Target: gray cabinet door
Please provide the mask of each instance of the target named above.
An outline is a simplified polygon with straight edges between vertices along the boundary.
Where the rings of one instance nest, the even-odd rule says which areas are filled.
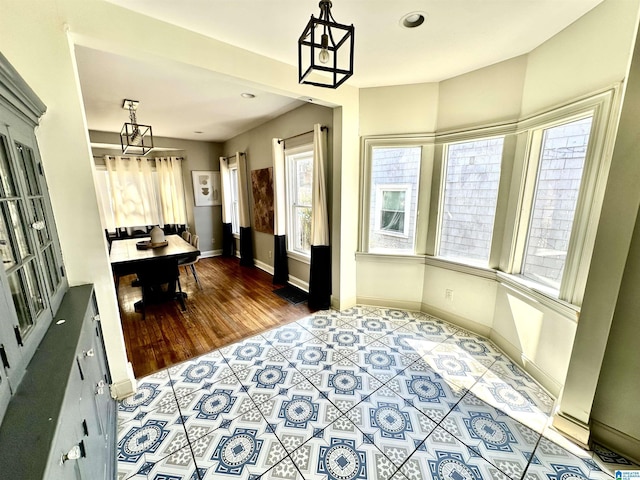
[[[33,127],[18,115],[3,106],[0,101],[0,255],[3,267],[0,271],[0,295],[9,300],[6,305],[0,305],[0,342],[4,347],[11,368],[4,371],[14,388],[19,384],[29,361],[47,329],[68,285],[63,274],[59,244],[36,143]]]

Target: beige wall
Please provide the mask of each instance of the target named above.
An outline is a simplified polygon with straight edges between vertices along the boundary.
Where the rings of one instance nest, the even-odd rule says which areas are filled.
[[[524,55],[444,81],[440,83],[438,105],[437,130],[441,132],[469,127],[513,122],[519,118],[523,91],[523,85],[527,69],[527,56]]]
[[[386,134],[401,134],[431,132],[435,130],[438,108],[438,94],[439,86],[435,83],[420,84],[360,89],[360,136]]]
[[[239,135],[225,142],[223,146],[223,155],[228,156],[238,152],[245,152],[249,171],[266,168],[273,167],[272,148],[272,138],[287,138],[313,130],[314,124],[319,123],[328,127],[329,153],[332,149],[334,132],[333,121],[333,109],[309,103],[298,108],[249,131]],[[257,261],[258,266],[272,273],[274,241],[273,235],[256,231],[253,222],[253,195],[250,187],[249,194],[250,216],[252,220],[252,228],[254,252],[254,257]],[[289,258],[289,274],[293,283],[303,288],[308,288],[309,272],[309,264]],[[312,141],[314,137],[310,134],[302,139],[292,139],[290,144]],[[328,178],[331,178],[332,168],[326,172]],[[329,166],[332,162],[332,158],[328,158]],[[331,213],[331,204],[328,209]]]
[[[611,85],[624,79],[629,61],[629,47],[633,42],[637,22],[638,0],[606,0],[561,32],[528,54],[526,76],[523,93],[522,115],[527,116],[535,112]]]
[[[604,360],[598,383],[592,414],[592,419],[609,426],[638,440],[640,447],[640,408],[636,407],[640,397],[640,382],[638,378],[640,370],[640,349],[638,345],[640,298],[638,291],[640,284],[640,222],[637,220],[625,269],[620,293],[616,307]],[[630,377],[630,371],[634,372]]]

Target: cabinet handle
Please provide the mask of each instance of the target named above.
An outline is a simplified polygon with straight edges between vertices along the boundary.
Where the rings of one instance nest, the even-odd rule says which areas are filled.
[[[82,427],[84,435],[87,436],[89,435],[87,422],[85,418],[82,423]]]
[[[87,351],[83,351],[83,356],[86,357],[94,357],[95,355],[94,349],[92,348]]]
[[[39,231],[44,229],[45,227],[45,222],[41,220],[37,220],[39,221],[34,221],[31,225],[32,228]]]
[[[78,460],[81,456],[85,456],[82,453],[83,446],[82,444],[82,449],[80,445],[75,445],[74,447],[70,449],[67,453],[62,455],[60,463],[61,465],[65,463],[66,461],[71,460]]]
[[[3,366],[6,368],[10,368],[10,364],[9,364],[7,355],[5,349],[4,344],[0,344],[0,356],[2,360]]]
[[[96,385],[96,390],[95,394],[98,395],[100,395],[104,393],[104,388],[106,384],[105,384],[104,380],[100,380]]]
[[[14,331],[18,345],[23,347],[24,346],[22,338],[20,331],[19,326],[15,326],[14,329]]]

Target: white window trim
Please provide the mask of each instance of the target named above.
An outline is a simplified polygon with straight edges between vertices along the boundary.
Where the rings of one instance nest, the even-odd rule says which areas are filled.
[[[536,113],[512,123],[471,129],[418,135],[383,135],[363,137],[361,143],[361,196],[359,250],[356,255],[357,261],[376,261],[375,256],[381,259],[412,258],[421,259],[427,265],[471,274],[475,271],[489,278],[495,273],[497,281],[533,298],[559,313],[576,320],[582,302],[610,167],[615,137],[617,107],[621,101],[620,84],[615,85],[544,111]],[[535,284],[516,273],[517,258],[522,259],[522,229],[526,238],[528,223],[521,222],[523,216],[528,162],[530,155],[532,131],[554,123],[566,123],[572,116],[583,115],[588,111],[594,111],[592,128],[570,244],[561,288],[557,296],[550,292],[547,287]],[[504,154],[513,164],[512,178],[504,185],[501,178],[489,269],[435,256],[436,228],[439,222],[439,189],[432,185],[441,185],[442,173],[442,155],[446,143],[486,138],[500,135],[505,135]],[[400,256],[378,252],[368,252],[370,197],[370,167],[371,149],[375,146],[422,146],[423,150],[419,191],[419,212],[428,212],[417,225],[416,242],[416,254]],[[525,164],[518,167],[519,161]]]
[[[359,252],[368,253],[370,225],[371,193],[371,161],[374,148],[406,148],[417,147],[421,148],[420,171],[420,177],[418,181],[418,198],[416,212],[416,226],[414,236],[414,255],[424,255],[428,232],[430,200],[431,193],[430,188],[433,174],[434,134],[422,134],[420,135],[388,135],[363,137],[361,143],[361,163],[360,188],[362,194],[359,221],[360,231]],[[397,252],[391,250],[387,252],[371,252],[371,254],[396,256]]]
[[[507,271],[515,281],[555,297],[560,301],[578,306],[582,304],[584,290],[588,274],[597,229],[592,226],[597,225],[604,197],[613,148],[613,132],[616,123],[612,120],[613,105],[619,101],[619,89],[615,87],[522,121],[519,125],[519,130],[526,130],[527,134],[523,139],[526,143],[515,222]],[[552,292],[548,286],[534,282],[520,274],[523,265],[536,184],[542,133],[546,129],[578,120],[593,115],[592,125],[581,183],[560,289]]]
[[[303,263],[310,264],[310,259],[311,251],[307,252],[296,249],[294,245],[294,239],[292,233],[294,230],[294,223],[295,215],[293,215],[295,207],[305,205],[296,205],[291,199],[295,197],[291,187],[296,184],[295,170],[292,166],[298,158],[311,156],[313,163],[313,144],[311,143],[288,149],[285,149],[286,193],[286,202],[287,206],[286,211],[286,234],[287,240],[286,245],[288,257]],[[307,207],[312,208],[312,204]]]
[[[375,223],[374,228],[377,233],[394,237],[407,238],[409,237],[409,221],[411,202],[412,189],[410,184],[380,184],[376,186],[376,200]],[[382,211],[383,192],[405,192],[405,206],[404,211],[405,219],[403,232],[399,232],[388,230],[382,230],[380,223],[380,215]]]

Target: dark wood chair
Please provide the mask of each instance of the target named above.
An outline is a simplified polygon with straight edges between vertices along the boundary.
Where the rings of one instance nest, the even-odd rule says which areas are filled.
[[[186,310],[185,299],[186,295],[182,292],[179,277],[178,263],[176,259],[167,258],[142,263],[138,266],[137,273],[139,282],[142,292],[142,300],[140,304],[140,308],[144,318],[146,317],[145,310],[148,305],[169,300],[178,300],[183,311]]]

